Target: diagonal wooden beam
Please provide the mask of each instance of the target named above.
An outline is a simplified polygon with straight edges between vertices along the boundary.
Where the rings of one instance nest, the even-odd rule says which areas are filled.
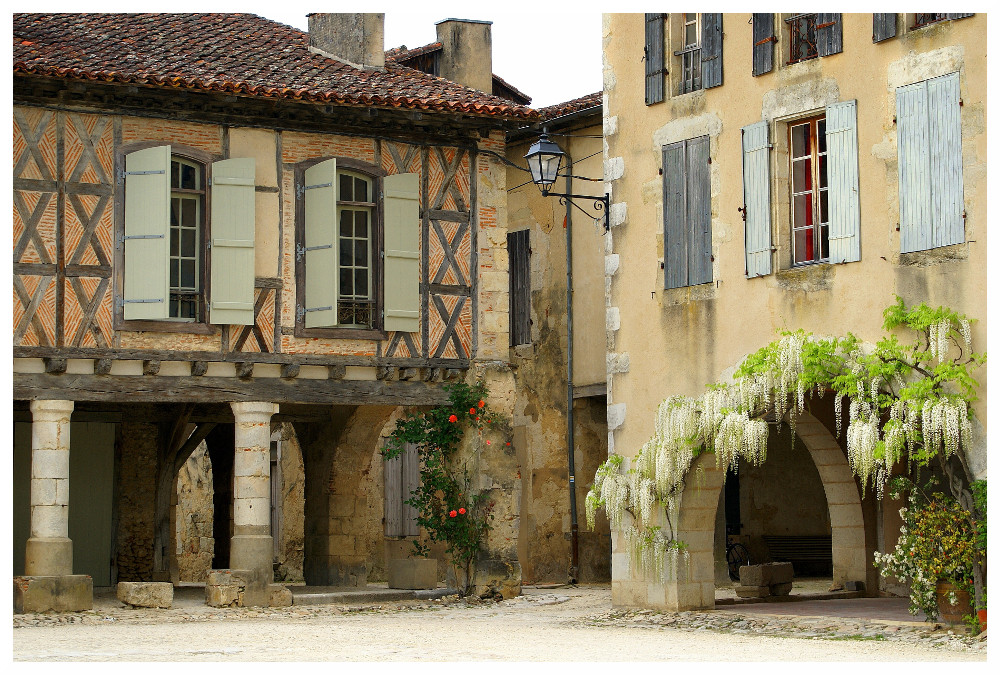
[[[70,114],[68,116],[75,130],[82,147],[83,152],[68,182],[79,182],[88,165],[93,167],[100,183],[105,184],[110,183],[102,165],[97,157],[94,142],[99,141],[110,121],[108,118],[99,118],[95,126],[95,131],[91,133],[87,131],[85,126],[78,115]]]
[[[456,348],[456,355],[459,359],[464,357],[464,350],[455,330],[463,307],[465,303],[466,298],[462,296],[458,296],[459,298],[454,309],[450,315],[440,296],[434,295],[433,300],[441,318],[446,321],[446,325],[439,343],[433,356],[435,358],[441,357],[450,338]]]

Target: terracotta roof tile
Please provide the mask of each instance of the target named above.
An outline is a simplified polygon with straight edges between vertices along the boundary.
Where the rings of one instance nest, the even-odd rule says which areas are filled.
[[[385,71],[362,70],[308,51],[308,33],[250,14],[13,14],[13,64],[15,73],[224,92],[240,95],[302,100],[336,105],[394,107],[504,118],[534,119],[537,113],[528,107],[407,68],[387,59]]]
[[[603,105],[603,92],[599,91],[594,93],[568,101],[538,109],[540,119],[547,120],[591,108],[599,107]]]

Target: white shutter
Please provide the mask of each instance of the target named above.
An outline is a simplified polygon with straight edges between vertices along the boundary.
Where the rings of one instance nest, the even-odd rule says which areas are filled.
[[[211,249],[210,324],[254,325],[254,287],[255,191],[254,187],[255,167],[253,158],[234,158],[213,163],[211,183]]]
[[[338,279],[338,255],[337,190],[336,160],[330,158],[307,169],[304,174],[304,204],[305,218],[304,241],[305,289],[304,298],[304,327],[328,327],[337,325]]]
[[[769,160],[768,125],[763,121],[742,128],[745,228],[746,272],[748,278],[766,275],[771,273],[771,242]]]
[[[857,113],[856,100],[829,105],[826,110],[827,168],[829,215],[829,259],[831,263],[860,261],[859,229],[860,225],[857,127]]]
[[[123,301],[124,319],[167,319],[169,310],[169,249],[170,171],[171,153],[170,146],[159,146],[126,154],[125,161],[124,284]]]
[[[936,247],[961,243],[965,242],[963,210],[964,211],[960,106],[960,86],[958,72],[927,80],[930,175],[930,179],[933,189],[930,207],[933,225],[932,245]]]
[[[386,331],[416,332],[420,330],[419,253],[419,233],[420,229],[418,176],[414,173],[388,175],[383,182],[384,188],[385,292],[385,316],[384,327]]]
[[[927,100],[927,82],[923,81],[896,89],[896,103],[900,236],[900,251],[904,253],[928,249],[933,246],[933,231],[931,211],[931,190],[928,111]]]

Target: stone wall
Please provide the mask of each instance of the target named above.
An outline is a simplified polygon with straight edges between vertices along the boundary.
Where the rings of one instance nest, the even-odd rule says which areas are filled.
[[[176,564],[179,581],[204,582],[211,568],[214,551],[213,524],[214,515],[212,471],[206,443],[202,442],[178,473],[176,481],[176,502],[173,507],[175,540]]]
[[[119,474],[117,504],[118,521],[117,536],[117,581],[152,581],[154,553],[153,549],[155,509],[158,427],[154,424],[124,420],[118,427]]]
[[[278,547],[278,566],[275,576],[275,581],[301,581],[303,577],[304,542],[305,494],[305,477],[302,453],[292,425],[286,423],[281,425],[281,449],[280,468],[282,481],[281,490],[282,499],[281,510],[281,522]]]

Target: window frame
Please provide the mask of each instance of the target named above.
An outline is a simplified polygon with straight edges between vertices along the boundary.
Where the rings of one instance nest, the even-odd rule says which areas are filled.
[[[295,297],[293,335],[298,337],[341,338],[383,340],[388,338],[388,334],[384,329],[384,202],[383,179],[388,173],[382,168],[362,160],[331,155],[307,159],[295,165],[294,174],[295,205],[294,210],[294,241],[293,256],[295,287]],[[372,328],[344,326],[306,328],[304,317],[297,310],[305,304],[305,260],[298,257],[296,251],[305,246],[305,200],[297,188],[305,184],[305,170],[328,159],[336,159],[338,180],[342,170],[363,175],[371,180],[374,206],[372,211],[370,252],[372,257],[371,264],[371,286],[374,316]],[[337,223],[339,244],[339,214],[338,210]]]
[[[827,157],[828,148],[820,152],[819,123],[823,121],[823,136],[826,129],[826,117],[825,113],[787,121],[787,147],[788,171],[787,190],[789,202],[788,210],[791,263],[792,268],[829,263],[829,178],[824,187],[819,179],[820,175],[820,156]],[[809,124],[811,147],[809,158],[811,163],[810,181],[811,207],[814,213],[821,217],[810,226],[818,238],[818,245],[819,256],[814,255],[812,260],[797,261],[795,241],[796,228],[795,213],[795,191],[793,166],[797,159],[794,155],[793,129]],[[822,212],[822,192],[827,193],[827,219],[825,223],[821,220]],[[825,226],[827,237],[827,255],[823,257],[823,230]],[[826,147],[825,137],[822,146]],[[829,172],[828,162],[825,169]]]
[[[114,300],[113,331],[187,333],[209,335],[218,334],[222,327],[208,322],[208,310],[211,300],[211,253],[209,245],[211,229],[211,165],[226,158],[222,155],[163,140],[137,142],[123,145],[116,149],[115,160],[114,234],[115,238],[113,272]],[[171,161],[176,157],[200,164],[202,168],[204,191],[202,206],[203,212],[200,237],[198,241],[201,264],[198,273],[200,303],[198,316],[194,321],[176,318],[158,319],[137,319],[125,320],[124,315],[124,275],[125,191],[124,175],[125,157],[132,152],[165,145],[170,146]],[[168,241],[168,262],[169,266],[169,245]]]
[[[671,27],[676,27],[679,39],[674,41],[680,48],[672,51],[672,56],[677,60],[676,67],[678,74],[678,95],[690,93],[704,89],[703,80],[703,70],[701,54],[703,40],[702,29],[702,13],[694,13],[695,39],[694,43],[688,43],[686,36],[688,24],[693,23],[687,19],[687,13],[677,13],[678,18]],[[686,63],[690,58],[691,64],[690,68],[685,67]],[[690,79],[687,74],[689,69],[692,73]],[[695,70],[694,63],[697,59],[697,67]],[[693,74],[696,69],[697,75]]]
[[[786,56],[784,65],[787,66],[808,61],[816,60],[820,57],[819,50],[819,37],[816,35],[819,13],[801,13],[799,14],[781,14],[781,20],[785,27],[783,31],[787,36],[787,49],[784,51]],[[793,48],[796,42],[794,38],[797,32],[793,27],[793,22],[801,21],[812,16],[812,23],[814,42],[813,46],[814,54],[799,58],[793,58]]]
[[[199,235],[206,229],[207,214],[206,210],[208,189],[208,177],[205,165],[182,155],[171,152],[171,187],[170,191],[171,209],[175,198],[183,199],[185,195],[196,197],[197,209],[196,227]],[[168,320],[191,322],[204,321],[205,310],[204,301],[206,284],[201,273],[202,264],[205,260],[207,251],[197,240],[194,258],[196,271],[195,278],[195,290],[189,293],[182,288],[181,278],[182,270],[178,267],[178,289],[170,284],[168,303]],[[180,166],[192,165],[198,170],[201,186],[198,190],[173,186],[173,164],[176,160]],[[170,316],[170,308],[173,303],[174,295],[197,297],[198,309],[195,317],[189,318]],[[168,274],[172,273],[173,263],[190,257],[182,254],[181,230],[186,229],[184,223],[178,223],[178,256],[172,254],[172,237],[175,227],[171,222],[169,226],[168,257]]]

